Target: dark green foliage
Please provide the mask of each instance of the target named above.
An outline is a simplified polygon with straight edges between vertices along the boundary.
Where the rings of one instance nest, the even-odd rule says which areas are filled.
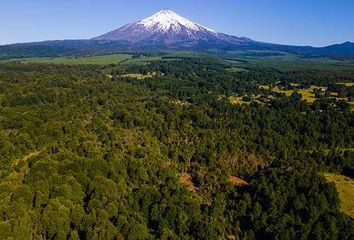
[[[242,231],[241,235],[247,238],[247,236],[253,236],[258,239],[352,239],[354,236],[354,222],[348,217],[339,212],[339,200],[334,186],[326,183],[323,178],[303,170],[299,170],[289,169],[285,170],[279,169],[271,169],[255,175],[249,186],[235,190],[229,197],[228,211],[229,217],[236,224],[240,224]]]
[[[304,102],[295,94],[289,98],[282,96],[266,103],[253,102],[248,105],[233,105],[219,95],[237,94],[241,96],[261,94],[267,95],[267,91],[259,89],[258,84],[271,84],[299,74],[257,69],[237,73],[225,71],[225,65],[214,59],[185,59],[180,61],[151,63],[146,65],[88,66],[41,65],[13,63],[0,65],[0,239],[219,239],[234,235],[243,239],[350,239],[353,235],[353,221],[339,212],[337,195],[333,186],[327,184],[319,175],[320,170],[353,170],[353,111],[325,99],[311,105]],[[141,80],[122,77],[122,74],[156,72],[156,77]],[[251,184],[240,188],[229,183],[229,176],[244,176]],[[322,79],[322,73],[307,72],[305,76],[313,74],[315,81],[327,81],[336,86],[334,78]],[[188,183],[182,181],[181,173],[191,176]],[[343,72],[347,81],[352,75]],[[193,186],[189,191],[185,184]]]

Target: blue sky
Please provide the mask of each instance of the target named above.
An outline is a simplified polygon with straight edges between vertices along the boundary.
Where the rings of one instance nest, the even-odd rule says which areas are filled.
[[[189,19],[218,31],[238,36],[245,36],[260,41],[286,44],[322,46],[347,41],[354,41],[354,0],[187,0],[75,0],[0,0],[0,44],[57,39],[82,39],[96,36],[119,27],[125,24],[151,15],[161,9],[168,8]]]

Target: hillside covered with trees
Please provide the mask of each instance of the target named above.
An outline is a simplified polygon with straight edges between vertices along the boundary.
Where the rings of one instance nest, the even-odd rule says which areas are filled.
[[[354,117],[351,105],[354,95],[354,76],[354,71],[304,70],[283,71],[261,68],[253,68],[231,71],[225,63],[213,58],[181,58],[177,60],[151,62],[147,64],[87,65],[60,65],[20,63],[0,63],[0,239],[249,239],[354,239],[354,219],[340,210],[340,201],[334,184],[327,182],[321,173],[336,172],[353,177],[354,167]],[[259,85],[275,86],[285,91],[297,87],[303,89],[310,85],[326,87],[326,92],[318,91],[314,102],[306,102],[296,89],[290,96]],[[229,101],[230,97],[243,99],[239,105]]]

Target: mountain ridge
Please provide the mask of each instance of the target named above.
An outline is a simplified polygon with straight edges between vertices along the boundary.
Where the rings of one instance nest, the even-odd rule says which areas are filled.
[[[179,15],[168,9],[164,9],[151,16],[135,22],[127,24],[122,27],[96,37],[90,39],[72,40],[57,40],[27,43],[20,43],[5,45],[0,45],[0,59],[31,57],[47,57],[77,55],[90,55],[107,54],[129,52],[129,53],[140,52],[186,51],[213,52],[225,52],[239,50],[261,50],[280,51],[298,54],[304,57],[326,57],[336,59],[354,59],[354,43],[348,41],[343,43],[330,45],[323,47],[299,46],[286,45],[263,42],[256,41],[246,37],[239,37],[218,32],[202,25],[191,21]]]

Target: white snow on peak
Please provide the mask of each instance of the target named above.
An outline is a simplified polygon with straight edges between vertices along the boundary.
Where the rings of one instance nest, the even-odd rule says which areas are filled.
[[[153,15],[138,22],[137,24],[142,24],[146,29],[159,31],[166,32],[170,29],[174,30],[172,31],[180,32],[182,26],[190,30],[199,31],[204,30],[216,33],[214,30],[208,28],[198,24],[192,22],[184,18],[172,11],[167,9],[165,9],[158,12]]]

